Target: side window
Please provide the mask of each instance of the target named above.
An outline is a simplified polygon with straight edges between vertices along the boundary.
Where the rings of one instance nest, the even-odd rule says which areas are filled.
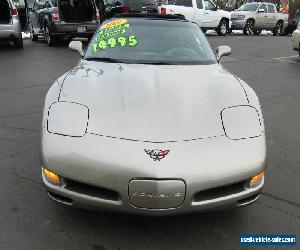
[[[210,1],[206,0],[204,1],[205,5],[205,10],[209,10],[213,11],[216,10],[215,5]]]
[[[259,8],[260,9],[264,9],[264,13],[267,13],[267,8],[266,4],[261,4]]]
[[[266,5],[268,6],[268,13],[275,13],[275,6],[271,4]]]
[[[198,10],[199,9],[203,9],[203,7],[202,0],[196,0]]]

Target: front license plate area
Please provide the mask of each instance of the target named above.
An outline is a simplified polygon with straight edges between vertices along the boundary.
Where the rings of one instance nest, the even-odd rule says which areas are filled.
[[[78,26],[77,29],[78,32],[81,33],[86,32],[86,26]]]

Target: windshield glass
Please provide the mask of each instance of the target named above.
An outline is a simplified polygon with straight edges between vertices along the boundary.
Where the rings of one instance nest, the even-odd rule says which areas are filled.
[[[243,5],[237,10],[240,11],[252,11],[252,12],[256,11],[256,8],[257,10],[259,4],[254,4],[248,3]]]
[[[182,21],[137,19],[133,18],[128,19],[123,18],[111,19],[103,23],[96,32],[88,47],[85,60],[95,60],[99,61],[104,60],[113,62],[118,61],[129,63],[169,64],[211,64],[216,63],[215,57],[205,37],[196,24]]]

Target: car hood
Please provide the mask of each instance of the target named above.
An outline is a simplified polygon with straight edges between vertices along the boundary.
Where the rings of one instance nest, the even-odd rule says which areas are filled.
[[[220,113],[226,107],[247,104],[247,99],[243,89],[238,80],[221,66],[217,64],[209,65],[159,65],[121,64],[83,61],[69,72],[63,83],[60,95],[60,101],[74,102],[86,105],[89,109],[89,119],[87,132],[110,137],[151,142],[164,142],[190,140],[224,135]]]

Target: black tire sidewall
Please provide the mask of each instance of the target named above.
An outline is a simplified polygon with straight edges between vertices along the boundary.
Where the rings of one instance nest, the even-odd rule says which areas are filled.
[[[55,46],[55,40],[48,25],[46,25],[44,29],[45,34],[46,42],[50,47]],[[48,30],[48,35],[50,39],[50,41],[48,40],[46,34],[46,30]]]
[[[243,34],[246,35],[253,35],[254,33],[254,21],[250,19],[248,21],[247,19],[245,26],[243,30]],[[249,34],[248,29],[250,21],[253,25],[252,26],[252,30],[253,34]]]
[[[22,49],[23,47],[23,41],[22,36],[19,38],[17,38],[13,40],[13,44],[16,49]]]
[[[222,19],[220,22],[218,27],[217,30],[218,35],[223,36],[225,36],[227,33],[229,28],[229,24],[226,20]],[[226,32],[224,33],[222,33],[221,28],[224,23],[226,26]]]

